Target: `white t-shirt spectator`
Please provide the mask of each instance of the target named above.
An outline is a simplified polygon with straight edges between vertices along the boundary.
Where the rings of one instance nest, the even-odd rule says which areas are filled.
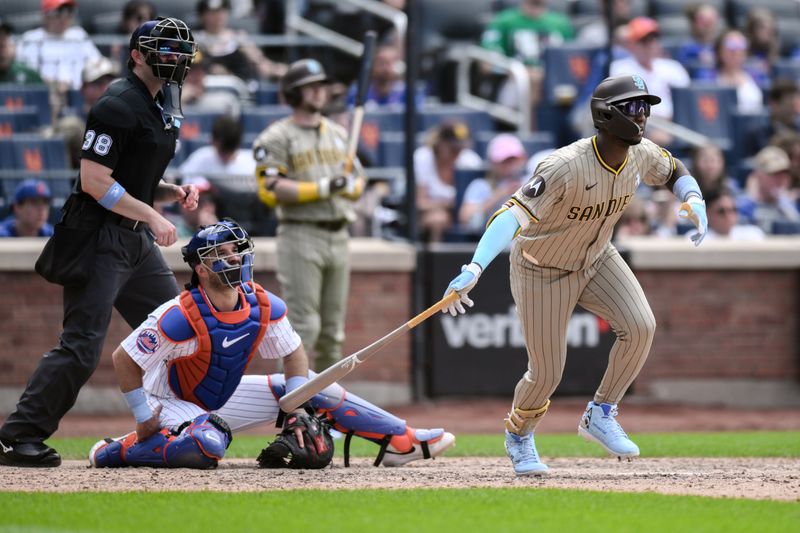
[[[649,93],[659,96],[662,100],[660,104],[653,106],[651,110],[652,115],[662,117],[671,120],[673,115],[673,104],[670,87],[687,87],[690,83],[690,76],[684,67],[677,61],[666,58],[657,58],[653,60],[653,70],[647,70],[632,57],[612,61],[610,68],[610,76],[639,74],[645,82]]]
[[[436,169],[433,151],[429,146],[423,146],[416,149],[414,153],[414,166],[416,185],[426,187],[430,200],[453,200],[455,196],[455,185],[444,183],[439,177]],[[460,151],[455,163],[456,169],[479,169],[483,167],[483,161],[477,153],[467,148]]]
[[[199,148],[191,153],[188,157],[179,167],[179,172],[185,176],[203,176],[208,178],[230,176],[255,176],[256,163],[251,149],[239,149],[229,162],[223,162],[213,146],[209,145]]]
[[[82,84],[81,74],[87,61],[101,56],[100,52],[93,43],[84,29],[78,26],[74,26],[67,29],[63,35],[57,35],[46,32],[43,28],[32,29],[24,33],[17,44],[16,56],[19,61],[23,62],[38,72],[44,80],[52,82],[60,82],[68,84],[71,89],[80,89]]]

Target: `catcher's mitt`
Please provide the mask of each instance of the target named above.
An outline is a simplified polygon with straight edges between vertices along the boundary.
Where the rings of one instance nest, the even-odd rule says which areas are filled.
[[[287,415],[281,434],[261,452],[257,459],[260,468],[320,469],[329,465],[333,457],[334,449],[333,441],[330,435],[327,422],[309,414],[296,412]],[[305,446],[301,449],[295,434],[295,428],[301,428]]]

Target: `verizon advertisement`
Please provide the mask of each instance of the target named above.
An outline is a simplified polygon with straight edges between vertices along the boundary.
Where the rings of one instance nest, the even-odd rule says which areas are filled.
[[[527,357],[524,338],[510,290],[508,253],[504,253],[497,257],[481,278],[477,286],[469,294],[476,304],[465,315],[453,316],[441,314],[427,321],[426,334],[427,359],[424,363],[428,380],[428,395],[433,397],[466,395],[511,396],[516,383],[527,369]],[[606,322],[578,306],[570,321],[566,337],[568,352],[563,378],[556,392],[557,395],[592,395],[605,372],[609,351],[616,337]],[[436,246],[423,254],[429,279],[428,306],[440,299],[444,290],[463,264],[470,260],[475,245]]]

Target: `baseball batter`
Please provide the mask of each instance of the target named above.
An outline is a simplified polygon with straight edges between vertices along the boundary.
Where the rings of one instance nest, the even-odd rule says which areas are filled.
[[[215,467],[233,438],[232,434],[254,425],[275,422],[279,417],[279,397],[308,381],[308,362],[299,337],[286,317],[285,302],[252,281],[253,245],[245,230],[229,218],[199,230],[182,250],[185,261],[193,268],[192,280],[184,292],[160,306],[114,350],[113,359],[117,379],[137,422],[136,431],[116,439],[107,438],[96,443],[88,455],[92,467],[144,466],[204,468]],[[454,444],[454,436],[441,429],[417,429],[334,383],[310,400],[311,406],[341,432],[375,441],[382,447],[375,465],[398,466],[417,459],[435,457]],[[248,364],[257,352],[262,358],[282,358],[286,374],[245,375]]]
[[[349,280],[348,225],[356,219],[353,202],[360,197],[364,184],[362,166],[354,160],[353,175],[343,175],[347,146],[347,132],[320,114],[327,100],[326,73],[317,60],[305,59],[292,64],[281,81],[281,90],[287,103],[293,107],[292,115],[273,124],[258,136],[254,143],[259,197],[267,206],[276,207],[279,221],[277,236],[277,276],[290,311],[290,317],[306,347],[316,352],[315,367],[319,372],[341,358],[341,346],[344,339],[344,322]]]
[[[467,296],[482,272],[499,253],[511,244],[511,289],[526,341],[528,369],[516,386],[512,406],[505,421],[506,449],[517,475],[544,474],[549,468],[539,460],[533,437],[535,428],[549,408],[550,397],[561,380],[567,351],[566,336],[568,321],[577,304],[608,320],[618,337],[610,353],[608,367],[593,400],[588,404],[578,427],[580,435],[601,445],[611,455],[628,458],[640,455],[638,447],[629,439],[617,421],[617,405],[644,364],[654,336],[656,321],[640,285],[611,242],[612,230],[641,182],[654,186],[668,186],[683,203],[679,215],[691,220],[699,230],[691,238],[699,246],[708,228],[705,206],[698,184],[681,161],[643,136],[651,105],[659,104],[660,98],[649,93],[643,80],[637,75],[606,78],[595,88],[590,105],[597,136],[579,140],[554,152],[539,165],[532,176],[490,220],[469,265],[449,285],[447,291],[455,290],[462,297],[446,310],[455,315],[474,303]]]

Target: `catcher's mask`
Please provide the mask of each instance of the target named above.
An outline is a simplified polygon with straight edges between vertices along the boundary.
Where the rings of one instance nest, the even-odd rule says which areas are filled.
[[[139,26],[132,34],[130,44],[130,50],[138,50],[144,57],[146,62],[151,68],[154,76],[164,81],[181,85],[190,69],[196,53],[196,45],[192,32],[182,20],[175,18],[159,18],[155,20],[146,22]],[[133,66],[129,60],[129,67]]]
[[[655,95],[650,94],[643,79],[636,74],[605,78],[596,88],[592,96],[590,106],[594,126],[599,130],[604,130],[626,142],[634,144],[639,142],[641,133],[639,125],[632,118],[644,110],[645,116],[649,116],[651,105],[655,105],[661,102],[661,98]]]
[[[234,289],[244,283],[252,281],[253,273],[254,246],[247,232],[236,222],[228,217],[216,223],[203,227],[195,233],[188,244],[181,249],[184,260],[194,269],[197,265],[201,265],[211,273],[215,274],[226,285]],[[232,253],[222,249],[222,245],[233,242],[234,248]],[[194,272],[190,286],[197,286],[200,281]]]
[[[327,81],[328,79],[324,69],[320,62],[314,59],[302,59],[293,63],[288,67],[287,71],[280,81],[280,89],[287,104],[293,107],[298,107],[302,102],[301,87],[314,83]]]

